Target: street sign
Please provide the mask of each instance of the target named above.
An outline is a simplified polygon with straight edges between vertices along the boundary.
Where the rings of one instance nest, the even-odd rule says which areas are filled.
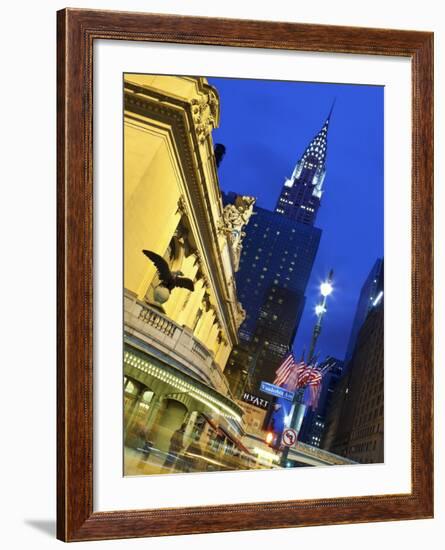
[[[259,389],[263,392],[274,396],[283,398],[292,402],[294,398],[294,392],[289,391],[282,388],[273,384],[263,381],[262,381]]]
[[[262,409],[267,410],[269,406],[269,401],[258,396],[250,393],[248,392],[244,392],[242,396],[242,401],[243,401],[250,404]]]
[[[292,446],[296,443],[297,439],[297,435],[296,431],[290,428],[288,428],[283,431],[282,436],[282,441],[283,445],[288,446]]]

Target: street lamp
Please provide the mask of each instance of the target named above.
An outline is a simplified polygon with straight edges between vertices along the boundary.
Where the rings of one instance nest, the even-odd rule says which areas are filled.
[[[329,274],[327,280],[320,284],[320,292],[323,298],[321,303],[317,304],[315,308],[315,312],[317,316],[317,321],[314,327],[311,343],[310,349],[307,362],[310,364],[313,358],[317,341],[319,336],[321,332],[322,320],[324,315],[327,311],[326,305],[327,301],[327,297],[332,293],[333,289],[332,283],[333,277],[333,270],[331,269]]]
[[[332,293],[333,289],[332,283],[333,277],[333,271],[331,268],[327,280],[320,285],[320,292],[323,298],[321,302],[315,306],[315,313],[317,316],[317,321],[314,327],[312,336],[310,349],[307,361],[307,364],[310,365],[313,359],[314,354],[317,341],[321,331],[322,321],[323,317],[327,311],[326,305],[328,296]],[[302,398],[304,393],[304,389],[295,391],[293,402],[293,409],[289,426],[294,429],[298,435],[306,408],[302,402]],[[282,466],[288,466],[287,458],[288,460],[289,447],[287,446],[283,449],[281,461]]]
[[[322,283],[320,287],[320,291],[323,297],[327,297],[328,296],[332,293],[333,289],[333,288],[329,279],[328,280],[328,281]],[[331,278],[332,276],[332,271],[331,269],[330,276]]]

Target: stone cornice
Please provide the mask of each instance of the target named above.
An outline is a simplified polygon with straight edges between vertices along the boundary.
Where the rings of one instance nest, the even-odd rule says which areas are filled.
[[[199,152],[199,139],[193,130],[194,124],[191,103],[139,86],[129,83],[125,83],[124,100],[125,110],[136,115],[139,122],[143,122],[143,117],[165,124],[171,134],[172,141],[176,144],[175,151],[179,159],[187,183],[186,190],[186,200],[181,202],[179,206],[192,211],[199,227],[203,248],[208,264],[208,276],[212,284],[227,332],[233,345],[238,342],[237,329],[237,317],[235,309],[231,307],[229,289],[229,283],[224,272],[221,254],[218,244],[218,234],[217,223],[211,215],[211,207],[210,198],[203,182],[207,182]],[[218,182],[212,182],[217,188],[217,195],[220,196]],[[209,135],[205,139],[212,139]]]

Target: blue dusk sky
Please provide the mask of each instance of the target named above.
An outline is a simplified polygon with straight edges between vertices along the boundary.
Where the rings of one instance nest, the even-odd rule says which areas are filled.
[[[214,142],[226,145],[226,154],[219,169],[221,190],[257,197],[258,206],[273,210],[286,177],[290,177],[295,166],[309,142],[322,126],[335,99],[335,103],[329,130],[324,193],[315,225],[322,229],[321,242],[306,292],[307,299],[302,319],[294,344],[296,357],[309,348],[312,331],[316,319],[314,308],[319,298],[319,285],[332,267],[334,271],[334,292],[329,298],[328,305],[317,347],[321,360],[327,354],[343,360],[361,287],[376,259],[383,256],[383,240],[384,188],[383,181],[384,159],[383,127],[384,107],[384,87],[375,86],[213,78],[207,79],[219,92],[221,107],[220,127],[213,132]]]

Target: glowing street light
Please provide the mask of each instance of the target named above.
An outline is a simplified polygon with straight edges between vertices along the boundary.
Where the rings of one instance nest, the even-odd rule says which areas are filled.
[[[313,361],[316,344],[321,331],[322,320],[327,310],[326,305],[328,296],[332,293],[333,289],[332,283],[333,277],[333,270],[331,269],[327,279],[320,286],[320,292],[323,298],[321,302],[315,306],[315,312],[317,316],[317,320],[313,330],[310,348],[307,361],[309,366]],[[302,420],[304,416],[306,408],[302,401],[303,394],[299,392],[304,391],[304,390],[295,391],[293,402],[293,407],[289,426],[295,430],[298,434],[301,427]],[[285,445],[281,458],[281,464],[288,468],[288,464],[287,460],[289,451],[289,447]]]
[[[323,297],[327,297],[328,296],[332,293],[333,289],[333,288],[331,283],[329,279],[328,281],[322,283],[320,287],[320,291]]]
[[[321,331],[322,321],[323,317],[327,311],[326,305],[327,301],[327,297],[332,293],[333,289],[332,281],[333,279],[333,271],[332,268],[326,281],[322,282],[320,286],[320,292],[323,298],[321,302],[315,306],[315,312],[318,318],[313,331],[310,349],[308,357],[308,364],[312,361],[314,354],[317,341]]]

